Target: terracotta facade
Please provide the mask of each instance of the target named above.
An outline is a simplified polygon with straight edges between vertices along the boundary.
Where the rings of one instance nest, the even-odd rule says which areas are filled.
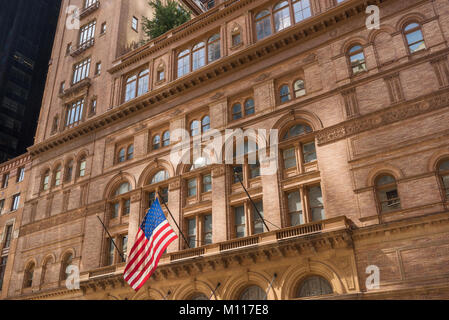
[[[449,298],[449,201],[449,146],[448,142],[449,70],[448,60],[449,4],[444,0],[371,1],[380,8],[381,20],[380,30],[366,28],[366,0],[332,1],[287,1],[244,0],[224,2],[170,32],[131,51],[129,44],[143,36],[132,29],[132,18],[145,14],[145,1],[104,1],[83,19],[81,25],[96,18],[98,30],[104,21],[108,22],[105,35],[95,35],[95,43],[80,53],[66,52],[67,44],[76,42],[79,31],[65,29],[65,9],[70,2],[64,0],[34,147],[30,148],[29,180],[15,250],[15,255],[2,296],[12,299],[189,299],[204,297],[215,299],[261,298],[276,299],[320,298],[337,299]],[[262,211],[269,227],[260,232],[260,222],[242,186],[234,179],[232,166],[221,164],[200,166],[174,165],[170,157],[173,147],[182,145],[179,128],[191,133],[238,129],[279,129],[279,169],[273,174],[244,162],[242,175],[244,186]],[[170,246],[154,276],[137,295],[123,280],[124,264],[110,246],[110,240],[96,217],[102,218],[119,246],[130,249],[151,200],[157,192],[167,196],[167,204],[176,222],[197,247],[188,250],[182,238]],[[67,290],[63,270],[68,260],[80,269],[80,290]],[[74,65],[91,57],[89,76],[71,86]],[[381,275],[378,289],[366,286],[373,265]],[[72,103],[83,100],[85,105],[78,121],[71,121]],[[94,76],[95,64],[101,60],[101,75]],[[89,112],[95,100],[95,112]]]

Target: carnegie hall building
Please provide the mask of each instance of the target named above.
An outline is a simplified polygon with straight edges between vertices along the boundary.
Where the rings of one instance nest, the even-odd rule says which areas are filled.
[[[192,20],[157,38],[145,41],[141,17],[153,15],[146,0],[63,0],[35,141],[27,154],[0,166],[0,208],[1,298],[6,299],[127,299],[181,300],[205,299],[228,300],[261,299],[449,299],[449,3],[445,0],[275,0],[183,1],[179,4],[192,12]],[[137,294],[123,279],[125,264],[112,241],[128,255],[142,220],[156,197],[160,197],[169,222],[179,237],[163,255],[157,271]],[[245,149],[241,163],[232,164],[208,159],[208,154],[189,154],[190,164],[172,162],[172,151],[182,145],[190,145],[210,132],[221,133],[239,129],[264,129],[278,134],[265,139],[279,142]],[[251,153],[268,153],[277,147],[276,171],[269,171],[265,161],[249,162]],[[68,265],[79,268],[79,289],[66,286]],[[380,28],[367,27],[373,12],[367,6],[378,6],[380,17]],[[79,28],[74,28],[69,6],[78,6]],[[243,138],[248,142],[261,139],[248,135]],[[98,218],[108,227],[108,235]]]

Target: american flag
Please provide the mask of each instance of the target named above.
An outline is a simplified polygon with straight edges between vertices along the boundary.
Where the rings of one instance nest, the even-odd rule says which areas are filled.
[[[156,270],[161,257],[169,245],[178,238],[178,237],[171,227],[164,214],[158,199],[156,199],[149,210],[136,236],[136,240],[129,255],[128,261],[125,269],[124,276],[125,281],[136,291],[140,289]]]

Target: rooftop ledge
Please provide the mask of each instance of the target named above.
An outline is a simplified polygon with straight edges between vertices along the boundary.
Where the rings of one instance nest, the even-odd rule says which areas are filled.
[[[303,238],[310,235],[321,234],[344,230],[348,230],[350,227],[349,220],[344,216],[339,217],[294,227],[285,228],[249,237],[237,239],[198,248],[191,249],[163,255],[159,264],[159,268],[170,267],[176,264],[194,262],[200,258],[218,258],[225,254],[238,254],[249,249],[263,249],[267,246],[274,244],[280,244],[289,240],[293,240]],[[117,276],[121,276],[124,272],[126,264],[123,263],[112,266],[105,267],[81,273],[81,283],[85,283],[97,280],[107,279]]]

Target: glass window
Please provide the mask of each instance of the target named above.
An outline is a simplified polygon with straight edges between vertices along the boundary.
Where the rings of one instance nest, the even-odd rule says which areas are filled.
[[[439,172],[441,179],[446,199],[449,199],[449,160],[444,160],[439,166]]]
[[[194,71],[205,66],[206,62],[206,49],[205,44],[206,43],[202,42],[196,45],[195,45],[192,51],[193,52],[192,56],[193,64],[193,71]]]
[[[72,84],[75,84],[85,79],[89,76],[89,71],[91,62],[91,58],[87,58],[74,66],[73,76],[72,80]]]
[[[289,5],[287,1],[282,1],[275,6],[273,11],[274,13],[274,19],[275,31],[277,32],[282,30],[290,26],[291,25],[290,12]]]
[[[258,286],[250,286],[242,292],[242,293],[239,300],[252,300],[256,301],[267,300],[267,296],[265,291]]]
[[[114,264],[114,256],[115,248],[114,243],[112,238],[109,238],[108,243],[108,249],[106,259],[106,265],[109,266]]]
[[[128,249],[128,235],[124,235],[126,236],[123,236],[122,241],[122,251],[124,255],[125,261],[121,261],[123,262],[126,262],[127,255]]]
[[[179,78],[189,73],[190,71],[190,50],[185,50],[178,55],[178,73],[177,71],[178,78]]]
[[[72,179],[73,171],[74,161],[72,160],[70,160],[67,165],[66,168],[65,176],[65,180],[66,182],[70,182]]]
[[[315,186],[317,187],[313,187],[309,188],[309,193],[308,191],[311,213],[313,222],[325,220],[324,204],[322,195],[322,191],[320,186]]]
[[[43,182],[43,190],[45,191],[49,189],[50,176],[50,172],[48,169],[44,175]]]
[[[55,171],[55,178],[54,185],[57,186],[55,187],[60,186],[61,182],[62,171],[62,167],[60,166],[59,165]]]
[[[296,168],[297,164],[295,149],[296,148],[289,148],[291,149],[284,150],[283,153],[284,165],[284,169],[287,169]]]
[[[18,169],[17,182],[19,183],[23,181],[25,176],[25,168],[23,167]]]
[[[3,175],[2,188],[7,188],[9,183],[9,173],[7,173]]]
[[[380,206],[381,213],[389,212],[401,209],[401,206],[395,178],[390,175],[383,175],[377,179],[376,186],[378,199]]]
[[[261,175],[259,159],[258,161],[257,159],[255,164],[249,164],[250,174],[250,179],[253,179],[259,177]]]
[[[155,174],[152,179],[151,184],[154,184],[162,182],[168,179],[169,179],[169,175],[167,171],[163,170]]]
[[[197,195],[197,179],[192,179],[188,180],[188,197],[192,197]]]
[[[153,148],[151,149],[156,150],[160,149],[161,145],[161,139],[159,135],[156,135],[153,139]]]
[[[132,160],[134,157],[134,146],[132,145],[130,145],[127,150],[127,160]]]
[[[301,124],[297,124],[297,125],[292,126],[284,136],[283,140],[287,140],[291,138],[307,134],[313,132],[312,128],[310,126]]]
[[[0,257],[0,292],[2,289],[4,278],[8,257],[6,256],[4,257]]]
[[[204,220],[203,233],[204,231],[203,240],[204,238],[203,243],[204,245],[208,245],[213,243],[213,231],[212,226],[213,228],[212,219],[212,215],[206,215],[204,216]]]
[[[194,137],[199,135],[200,133],[200,122],[196,120],[191,123],[191,136]]]
[[[301,21],[310,17],[311,17],[311,12],[310,1],[308,0],[293,0],[293,8],[295,20],[295,23],[299,23]]]
[[[314,141],[303,145],[303,151],[304,161],[305,163],[309,163],[317,160],[316,146]]]
[[[136,97],[137,81],[137,76],[135,75],[133,76],[132,76],[127,79],[125,93],[125,102],[129,101],[135,98]]]
[[[149,71],[150,70],[146,69],[139,74],[138,83],[138,90],[137,95],[140,96],[148,92],[149,90]]]
[[[72,265],[73,257],[71,253],[69,254],[68,254],[64,257],[61,270],[61,280],[66,280],[68,276],[67,269],[68,267]]]
[[[238,165],[234,167],[233,168],[233,180],[234,184],[240,183],[242,181],[243,183],[243,167],[242,165]]]
[[[426,47],[423,36],[422,32],[421,27],[418,23],[410,23],[404,28],[404,32],[407,42],[410,53],[413,53],[426,49]]]
[[[280,101],[281,103],[285,103],[291,100],[291,98],[290,89],[288,85],[283,85],[280,89]]]
[[[120,211],[120,203],[118,202],[114,203],[113,203],[111,207],[111,218],[113,219],[118,218]]]
[[[253,99],[247,99],[245,103],[245,114],[246,116],[253,115],[255,112],[255,104]]]
[[[205,133],[209,131],[210,129],[210,118],[209,116],[205,116],[202,120],[202,133]]]
[[[354,75],[367,70],[364,53],[363,48],[359,45],[354,45],[349,51],[349,56],[352,72]]]
[[[197,233],[196,218],[194,218],[188,220],[188,229],[189,247],[192,248],[196,248],[197,246],[197,240],[196,235]]]
[[[84,103],[84,99],[81,99],[67,106],[67,110],[65,127],[68,128],[72,128],[76,126],[81,122],[83,117]]]
[[[268,10],[264,10],[262,11],[256,15],[255,19],[256,27],[256,32],[257,40],[261,40],[271,35],[272,32],[271,27],[270,12]]]
[[[126,161],[126,152],[125,148],[121,148],[119,151],[118,158],[118,163],[122,163]]]
[[[124,201],[123,208],[123,215],[126,216],[130,214],[130,209],[131,203],[130,199],[128,199]]]
[[[301,225],[305,223],[304,218],[302,207],[302,203],[301,196],[299,191],[295,191],[287,194],[288,204],[288,209],[290,218],[290,222],[291,226],[296,226]]]
[[[304,280],[300,286],[297,295],[298,298],[302,298],[318,296],[327,295],[334,293],[332,287],[327,280],[321,277],[317,276],[313,276]]]
[[[14,195],[13,198],[11,209],[11,212],[18,210],[20,202],[20,194],[16,194],[18,195]]]
[[[86,160],[84,159],[83,158],[80,162],[79,173],[79,177],[84,177],[86,173]]]
[[[131,192],[131,185],[127,182],[123,183],[116,189],[115,196],[119,196],[129,192],[130,190]]]
[[[220,34],[214,34],[208,41],[208,62],[210,63],[215,61],[221,58],[220,38]]]
[[[232,119],[234,120],[238,120],[242,118],[242,107],[240,103],[236,103],[232,108]]]
[[[244,206],[234,207],[235,219],[235,228],[236,238],[242,238],[246,236],[246,223],[245,210]]]
[[[166,131],[163,135],[163,143],[162,143],[164,147],[166,147],[170,145],[170,131]]]
[[[82,28],[81,26],[80,33],[79,42],[79,46],[81,46],[87,43],[93,39],[95,34],[96,21],[93,21],[84,26]]]
[[[305,84],[303,80],[298,80],[294,83],[294,87],[295,97],[298,98],[302,96],[306,95]]]
[[[4,242],[4,246],[3,249],[10,248],[13,232],[13,225],[8,225],[6,228],[5,238]]]
[[[134,17],[132,17],[132,28],[134,31],[138,31],[138,18]]]
[[[263,220],[264,214],[263,207],[263,203],[264,202],[260,201],[255,203],[255,205],[260,214],[260,217],[259,215],[254,207],[252,207],[253,217],[253,226],[254,234],[260,234],[265,232],[265,228]]]
[[[204,193],[212,191],[212,177],[210,174],[208,175],[203,176],[203,191]]]
[[[0,216],[3,212],[4,206],[5,205],[5,201],[6,200],[2,199],[0,201]]]
[[[33,284],[33,280],[34,274],[35,265],[34,263],[30,263],[25,270],[24,279],[24,288],[31,288]]]

